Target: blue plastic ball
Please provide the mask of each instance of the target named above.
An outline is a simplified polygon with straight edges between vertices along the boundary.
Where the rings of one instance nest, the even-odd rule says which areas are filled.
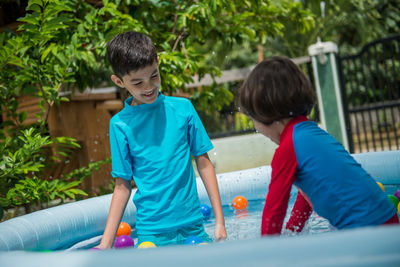
[[[208,219],[210,217],[211,213],[211,209],[208,205],[204,204],[203,204],[200,206],[201,210],[201,211],[205,219]]]
[[[200,237],[196,236],[190,236],[185,240],[184,244],[189,245],[193,245],[202,243],[203,241]]]

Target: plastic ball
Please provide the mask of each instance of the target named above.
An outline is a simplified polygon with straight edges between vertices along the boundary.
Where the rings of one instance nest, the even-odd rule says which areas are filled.
[[[114,247],[117,249],[123,248],[132,247],[134,246],[134,242],[132,238],[130,236],[124,235],[118,236],[115,242]]]
[[[397,207],[398,212],[400,213],[400,201]]]
[[[146,242],[142,242],[138,247],[139,248],[155,248],[156,246],[155,244],[149,241],[144,241]]]
[[[208,219],[210,217],[211,213],[211,209],[208,205],[204,204],[203,204],[201,206],[200,205],[201,211],[203,215],[204,219]]]
[[[394,195],[396,197],[400,200],[400,190],[399,190],[395,192]],[[1,216],[0,215],[0,217],[1,217]]]
[[[242,209],[246,209],[248,204],[248,202],[246,198],[242,196],[238,196],[234,198],[233,203],[234,208],[239,210]]]
[[[190,236],[185,240],[184,244],[189,245],[193,245],[202,243],[203,241],[200,237],[196,236]]]
[[[116,236],[118,237],[124,235],[130,236],[132,231],[130,226],[129,224],[125,222],[121,222],[118,229]]]
[[[378,182],[377,183],[384,192],[385,190],[385,188],[382,183]]]
[[[101,250],[97,247],[93,247],[88,250]]]
[[[393,203],[393,206],[394,204],[396,208],[397,207],[399,203],[399,199],[393,195],[388,195],[389,200]]]

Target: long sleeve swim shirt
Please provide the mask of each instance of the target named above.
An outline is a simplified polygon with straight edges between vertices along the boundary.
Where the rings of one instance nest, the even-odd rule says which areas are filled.
[[[395,214],[395,208],[371,176],[354,159],[335,138],[322,129],[314,122],[310,121],[304,116],[299,116],[288,122],[280,137],[280,144],[276,150],[271,165],[272,169],[271,180],[262,216],[261,235],[280,234],[288,206],[291,190],[293,185],[300,189],[286,228],[295,231],[301,231],[313,210],[319,215],[325,218],[335,227],[339,229],[383,224]]]

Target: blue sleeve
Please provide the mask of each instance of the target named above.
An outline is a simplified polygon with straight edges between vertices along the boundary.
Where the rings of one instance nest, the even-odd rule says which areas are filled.
[[[191,154],[194,156],[199,156],[209,151],[214,147],[195,109],[190,102],[190,109],[188,121],[188,137],[190,148]]]
[[[129,152],[129,147],[128,142],[126,136],[122,130],[121,126],[111,120],[110,125],[110,142],[111,150],[112,166],[112,170],[111,175],[115,178],[119,177],[127,180],[131,180],[133,171],[132,166],[132,159]]]

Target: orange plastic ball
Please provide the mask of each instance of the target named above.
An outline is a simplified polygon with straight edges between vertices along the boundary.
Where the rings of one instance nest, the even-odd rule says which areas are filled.
[[[233,203],[234,208],[238,210],[245,209],[247,208],[248,202],[246,198],[242,196],[238,196],[234,198]]]
[[[120,235],[125,235],[129,236],[131,235],[131,231],[132,231],[130,226],[129,224],[125,222],[121,222],[118,229],[117,233],[117,237],[122,236]]]

